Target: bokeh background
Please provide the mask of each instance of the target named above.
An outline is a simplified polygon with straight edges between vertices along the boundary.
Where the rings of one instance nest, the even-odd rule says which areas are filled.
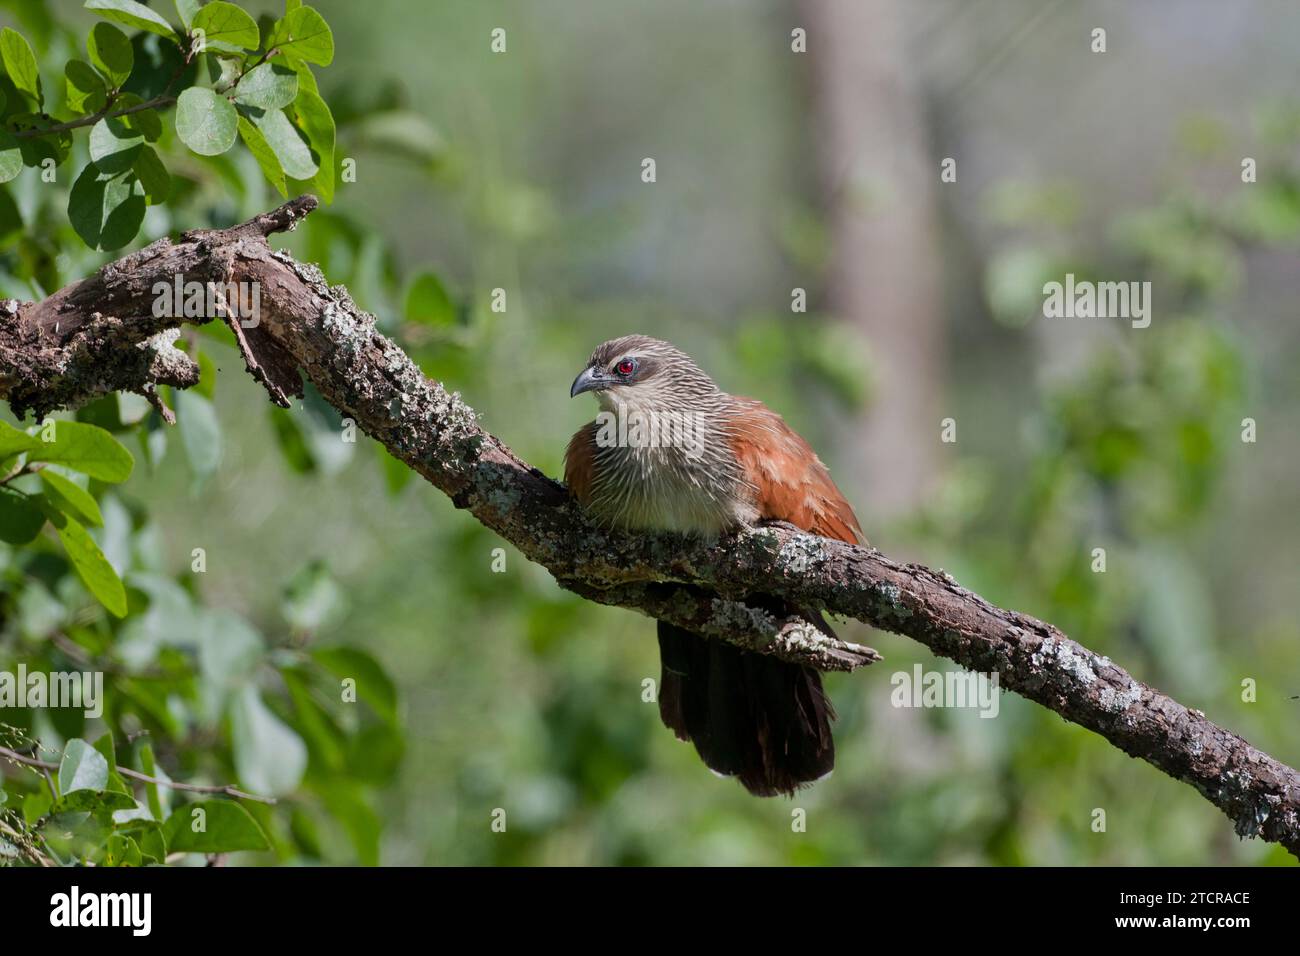
[[[283,245],[318,263],[530,463],[557,475],[568,436],[594,412],[567,387],[597,342],[635,330],[684,347],[729,391],[761,397],[808,437],[857,508],[871,542],[892,556],[943,568],[990,600],[1040,617],[1289,764],[1300,760],[1300,606],[1296,541],[1300,335],[1300,7],[1282,2],[945,2],[482,0],[316,0],[335,33],[337,59],[319,78],[357,177]],[[1005,694],[999,715],[891,707],[891,674],[954,667],[910,641],[845,621],[840,633],[883,651],[885,663],[825,680],[839,712],[836,774],[793,800],[758,800],[709,773],[642,699],[642,680],[659,675],[652,622],[574,598],[508,546],[505,573],[490,570],[498,540],[429,486],[409,481],[368,440],[340,443],[337,417],[319,401],[273,411],[228,344],[211,335],[202,344],[217,369],[211,415],[180,405],[180,435],[144,425],[154,456],[115,496],[118,570],[244,619],[274,653],[343,646],[371,654],[394,681],[399,731],[354,741],[344,768],[367,784],[334,800],[307,787],[271,819],[278,852],[242,860],[397,864],[1284,864],[1281,848],[1242,840],[1203,797],[1038,706]],[[239,221],[280,201],[239,151],[183,171],[186,202],[152,209],[139,244],[183,228]],[[1153,324],[1043,318],[1042,284],[1064,276],[1153,283]],[[31,653],[56,610],[39,601],[0,631],[8,655]],[[59,204],[20,193],[31,237],[59,228]],[[289,712],[292,688],[267,671],[256,677],[274,712]],[[92,19],[70,0],[45,5],[81,37]],[[112,257],[88,252],[60,262],[66,281]],[[40,293],[5,267],[3,295],[30,299]],[[212,714],[195,731],[223,740],[230,726]],[[207,572],[190,574],[191,548],[206,548]],[[506,30],[506,53],[490,52],[490,30]],[[791,832],[792,809],[807,810],[807,832]],[[791,311],[793,289],[807,290],[808,312]],[[807,30],[807,53],[791,51],[793,29]],[[1257,182],[1242,183],[1243,158],[1257,161]],[[493,809],[507,810],[507,832],[491,831]],[[490,310],[492,289],[506,290],[506,312]],[[1242,442],[1242,419],[1256,421],[1258,441]],[[941,442],[942,419],[956,421],[956,442]],[[1106,549],[1106,573],[1093,573],[1093,548]],[[656,160],[656,182],[641,181],[643,158]],[[943,159],[955,158],[956,181],[940,181]]]

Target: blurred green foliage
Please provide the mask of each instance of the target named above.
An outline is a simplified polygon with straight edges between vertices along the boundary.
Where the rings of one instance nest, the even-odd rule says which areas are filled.
[[[712,775],[662,727],[641,688],[659,673],[652,627],[644,618],[582,602],[427,487],[366,437],[340,441],[346,423],[312,391],[290,411],[270,408],[219,325],[185,332],[204,369],[199,388],[166,398],[180,421],[170,429],[142,397],[116,395],[60,419],[100,427],[134,457],[132,477],[113,484],[63,468],[66,513],[98,509],[86,535],[122,583],[126,615],[108,614],[56,530],[42,520],[30,545],[0,545],[0,669],[105,671],[108,707],[98,722],[71,711],[4,711],[5,746],[86,768],[87,788],[6,766],[0,854],[133,863],[184,850],[183,863],[223,849],[169,823],[196,804],[243,807],[212,824],[244,862],[456,864],[979,864],[1290,862],[1281,849],[1236,840],[1227,821],[1197,794],[1038,706],[1007,695],[996,721],[960,710],[897,710],[888,705],[892,672],[947,666],[916,645],[845,622],[842,633],[883,649],[887,663],[826,682],[838,709],[836,775],[793,801],[759,801]],[[694,9],[691,31],[641,12],[634,21],[687,64],[669,72],[656,57],[628,57],[617,96],[601,87],[592,52],[614,26],[573,6],[454,2],[424,6],[397,31],[399,2],[369,4],[318,3],[340,46],[320,85],[337,131],[331,171],[352,160],[358,175],[281,244],[347,288],[431,375],[464,392],[486,424],[535,465],[555,475],[568,434],[591,415],[564,392],[594,343],[635,329],[679,341],[731,391],[760,396],[812,440],[846,489],[866,497],[871,476],[844,474],[852,417],[872,400],[871,346],[832,315],[789,316],[789,288],[809,286],[815,314],[828,243],[795,135],[796,83],[758,55],[713,68],[718,42],[766,50],[775,6],[745,17]],[[1205,169],[1237,164],[1232,139],[1212,117],[1188,119],[1158,196],[1089,231],[1090,204],[1065,172],[1044,181],[999,176],[974,206],[981,230],[976,281],[954,308],[952,407],[972,409],[940,488],[913,517],[867,530],[875,545],[946,569],[991,600],[1035,614],[1287,761],[1300,686],[1295,605],[1277,602],[1295,568],[1244,564],[1294,502],[1295,445],[1240,442],[1243,417],[1276,435],[1300,398],[1273,370],[1279,360],[1236,316],[1259,306],[1247,295],[1251,261],[1293,260],[1300,237],[1300,112],[1283,102],[1259,108],[1252,130],[1264,178],[1245,190],[1205,188]],[[156,147],[172,179],[166,203],[148,206],[135,241],[242,220],[277,203],[279,180],[255,145],[200,157],[177,142],[168,119]],[[92,252],[68,222],[69,177],[43,185],[29,168],[0,189],[0,295],[37,299],[112,257]],[[1142,332],[1103,328],[1040,362],[1041,286],[1064,273],[1154,280],[1160,318]],[[46,91],[92,26],[74,4],[0,5],[31,38]],[[125,783],[116,768],[278,795],[276,806]],[[653,147],[671,170],[654,202],[619,177]],[[512,53],[489,60],[488,30],[508,23]],[[161,63],[157,39],[134,35],[135,63]],[[242,4],[264,27],[287,12],[276,2]],[[72,167],[89,162],[84,132],[68,145]],[[1259,682],[1258,701],[1242,701],[1242,678]],[[1090,829],[1097,807],[1108,811],[1107,833]],[[793,809],[808,811],[806,833],[791,828]]]

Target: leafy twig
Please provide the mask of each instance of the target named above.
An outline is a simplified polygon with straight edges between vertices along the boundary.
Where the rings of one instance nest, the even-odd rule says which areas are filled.
[[[28,139],[94,125],[102,119],[120,117],[152,109],[168,107],[176,102],[176,97],[163,95],[141,103],[115,111],[106,106],[103,110],[80,118],[51,126],[14,131],[12,135],[17,139]]]
[[[245,792],[231,785],[204,785],[190,784],[153,777],[132,769],[119,766],[115,769],[123,776],[140,782],[158,785],[177,790],[196,793],[221,794],[236,798],[250,800],[273,805],[277,802],[275,798]],[[23,755],[8,748],[0,746],[0,756],[21,764],[48,772],[59,770],[59,764]]]

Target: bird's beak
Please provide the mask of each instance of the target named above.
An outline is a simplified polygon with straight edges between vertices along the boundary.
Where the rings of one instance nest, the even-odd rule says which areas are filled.
[[[584,392],[602,389],[607,386],[607,381],[601,369],[597,367],[590,367],[583,370],[574,381],[571,387],[571,398]]]

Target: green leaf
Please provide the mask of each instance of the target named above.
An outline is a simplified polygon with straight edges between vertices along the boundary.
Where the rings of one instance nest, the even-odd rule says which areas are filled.
[[[210,81],[207,85],[216,90],[227,91],[235,86],[248,65],[245,61],[244,53],[223,55],[211,54],[204,58]]]
[[[322,796],[327,809],[346,829],[357,851],[359,862],[364,866],[375,866],[379,864],[380,842],[382,823],[379,816],[366,800],[364,787],[340,785],[331,787]]]
[[[46,521],[45,514],[31,498],[25,498],[9,493],[0,493],[0,540],[13,545],[19,545],[28,543],[36,538]]]
[[[318,649],[311,654],[319,663],[341,679],[351,679],[356,682],[357,700],[369,706],[379,717],[392,724],[397,723],[397,690],[391,679],[374,657],[363,651],[347,646],[332,646]]]
[[[258,824],[243,806],[233,801],[211,800],[179,806],[168,819],[164,827],[164,834],[169,852],[217,853],[269,849],[269,843]]]
[[[80,790],[98,791],[107,788],[109,776],[109,765],[104,756],[84,740],[77,738],[67,741],[58,771],[58,788],[61,796]]]
[[[115,772],[117,766],[116,759],[115,743],[111,732],[101,735],[94,744],[95,749],[103,755],[108,763],[110,774],[110,783],[120,783],[121,779]],[[130,792],[120,787],[113,787],[121,792]]]
[[[84,527],[72,518],[61,515],[62,522],[54,521],[57,533],[78,575],[87,588],[111,614],[119,618],[125,616],[127,608],[125,590],[115,571]]]
[[[21,171],[24,165],[20,143],[8,130],[0,129],[0,183],[7,182],[15,178]]]
[[[5,118],[6,127],[27,132],[29,137],[19,141],[24,165],[31,167],[39,166],[47,159],[53,160],[56,165],[61,164],[69,157],[72,144],[72,132],[67,130],[51,133],[50,129],[56,124],[51,116],[33,113],[12,113]]]
[[[265,110],[281,109],[293,102],[298,92],[298,77],[295,72],[279,64],[263,63],[244,75],[234,89],[235,102]]]
[[[301,474],[314,473],[318,467],[300,424],[290,410],[268,405],[268,415],[282,456],[286,464],[294,471]]]
[[[74,112],[91,114],[103,109],[106,103],[107,89],[103,79],[88,62],[78,59],[72,59],[65,66],[65,89],[68,108]]]
[[[134,173],[128,172],[110,177],[103,175],[93,163],[87,165],[74,183],[69,195],[68,214],[73,228],[90,248],[110,251],[121,248],[135,237],[143,221],[146,205],[142,187]]]
[[[182,141],[196,153],[209,156],[222,154],[233,145],[238,135],[238,114],[231,103],[210,89],[192,86],[181,93],[176,106],[176,130]]]
[[[202,483],[215,472],[222,458],[222,438],[220,424],[211,401],[193,392],[178,392],[175,397],[176,411],[179,423],[180,434],[187,458],[198,482]]]
[[[325,67],[331,63],[334,55],[334,44],[332,34],[324,19],[314,8],[302,6],[288,12],[283,18],[275,23],[268,45],[286,55]]]
[[[422,272],[415,278],[407,292],[404,310],[405,317],[409,321],[440,328],[453,327],[457,321],[457,309],[439,278],[433,272]]]
[[[141,829],[136,829],[142,821],[132,821],[137,825],[131,829],[136,833],[136,838],[143,858],[147,858],[158,864],[164,863],[168,852],[163,831],[160,824]]]
[[[288,197],[284,173],[274,152],[259,129],[249,120],[241,115],[238,119],[238,128],[240,136],[270,183],[275,187],[282,197]]]
[[[321,697],[315,689],[309,686],[305,670],[286,668],[279,671],[289,691],[293,707],[294,726],[308,744],[311,765],[314,771],[319,771],[331,776],[342,774],[346,769],[344,762],[345,732],[335,719],[328,705],[331,699],[327,697],[323,705]]]
[[[195,14],[190,25],[190,34],[195,35],[202,32],[206,49],[213,50],[235,51],[256,49],[261,41],[256,21],[241,8],[224,0],[215,0],[203,7]]]
[[[319,168],[312,182],[327,202],[332,202],[335,191],[335,164],[334,160],[336,132],[335,121],[328,106],[315,90],[307,89],[301,85],[293,105],[301,129],[307,136],[309,143],[319,159]],[[310,76],[309,68],[303,67],[304,71]]]
[[[39,439],[0,420],[0,461],[18,454],[42,447]]]
[[[121,833],[114,833],[109,838],[106,844],[105,854],[103,865],[112,867],[133,866],[142,866],[142,858],[141,849],[132,838]]]
[[[350,779],[377,784],[381,784],[392,779],[400,767],[405,748],[403,737],[393,723],[371,723],[364,726],[354,735],[349,738],[344,758]]]
[[[318,168],[305,141],[282,110],[273,110],[254,115],[253,120],[273,151],[285,173],[294,179],[307,180],[315,176]]]
[[[7,240],[24,229],[24,221],[21,213],[9,190],[0,190],[0,241]],[[0,147],[0,159],[3,159],[4,150]],[[47,264],[52,269],[53,261]],[[46,273],[52,276],[57,273],[52,272]],[[20,155],[22,150],[16,150]],[[1,141],[4,136],[0,136]]]
[[[156,141],[162,134],[162,122],[156,110],[149,108],[129,113],[119,118],[131,130],[142,135],[150,142]],[[114,105],[115,109],[137,107],[143,104],[145,100],[133,93],[125,92],[120,94]]]
[[[136,801],[130,795],[108,789],[81,788],[69,794],[61,795],[52,805],[50,813],[55,814],[74,812],[127,810],[136,808]]]
[[[122,117],[105,117],[93,125],[89,138],[89,151],[92,160],[102,173],[117,174],[131,169],[145,142],[143,135],[130,127]]]
[[[134,64],[134,55],[130,40],[122,31],[107,23],[97,23],[92,29],[87,40],[87,48],[91,62],[100,72],[110,86],[116,88],[125,83],[132,71]]]
[[[199,11],[203,5],[204,0],[173,0],[178,14],[184,26],[188,29],[192,23],[194,17]]]
[[[103,520],[98,504],[89,493],[65,477],[46,469],[42,469],[39,474],[41,483],[44,487],[46,500],[59,511],[85,524],[102,526]]]
[[[5,27],[0,33],[0,55],[10,79],[18,90],[28,95],[39,105],[43,103],[43,98],[36,59],[30,45],[22,35],[13,29]]]
[[[197,356],[197,361],[200,371],[199,381],[193,388],[195,392],[210,400],[215,397],[216,378],[217,368],[214,362],[207,352],[200,350]]]
[[[23,799],[23,818],[28,824],[33,824],[48,813],[52,803],[51,797],[47,791],[43,790],[27,794]]]
[[[126,480],[132,472],[133,459],[129,451],[104,429],[83,422],[57,421],[54,425],[54,439],[48,442],[35,439],[37,445],[29,453],[29,460],[56,463],[105,482],[116,483]]]
[[[311,67],[306,63],[291,57],[284,57],[285,62],[293,68],[298,75],[300,90],[306,89],[319,94],[319,87]]]
[[[146,783],[145,786],[147,803],[154,820],[161,822],[163,818],[163,814],[158,785],[154,783]],[[141,767],[144,774],[150,777],[157,777],[154,757],[151,745],[146,743],[141,746],[140,755]]]
[[[85,8],[110,21],[170,38],[175,38],[176,32],[164,18],[149,7],[134,0],[87,0]]]
[[[307,749],[300,736],[276,716],[264,703],[256,687],[245,683],[232,703],[230,718],[235,767],[242,784],[257,793],[278,796],[293,792],[299,786],[307,765]]]
[[[143,189],[145,199],[148,205],[159,205],[165,201],[170,191],[171,178],[161,160],[152,148],[145,146],[138,155],[132,168],[139,180]]]

